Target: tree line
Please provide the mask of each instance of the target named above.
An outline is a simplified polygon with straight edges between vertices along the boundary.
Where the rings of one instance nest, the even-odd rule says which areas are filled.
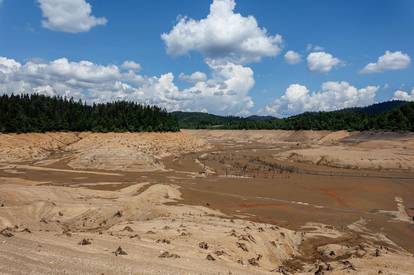
[[[50,97],[36,94],[30,95],[0,95],[0,132],[8,133],[17,132],[76,131],[110,132],[173,131],[178,131],[182,128],[191,129],[272,129],[295,130],[344,130],[355,131],[374,130],[397,131],[414,131],[414,102],[393,101],[376,104],[361,108],[354,108],[328,112],[309,112],[286,118],[265,117],[255,116],[245,118],[233,116],[219,116],[205,113],[189,112],[178,112],[170,113],[156,106],[143,105],[131,102],[121,101],[88,105],[84,102],[60,97]]]
[[[0,132],[8,133],[58,131],[83,131],[106,132],[123,132],[128,131],[132,132],[171,131],[179,131],[179,126],[176,118],[165,110],[155,106],[143,105],[131,102],[121,101],[89,105],[84,102],[60,97],[50,97],[36,94],[30,95],[4,95],[0,96]]]
[[[177,117],[181,128],[200,129],[271,129],[294,130],[330,130],[335,131],[339,130],[358,131],[372,130],[397,131],[414,131],[414,103],[403,102],[388,102],[377,104],[362,108],[356,108],[327,112],[308,112],[298,115],[282,119],[276,118],[254,118],[250,117],[244,118],[218,116],[199,113],[192,113],[189,115],[190,119],[184,113],[180,113]]]

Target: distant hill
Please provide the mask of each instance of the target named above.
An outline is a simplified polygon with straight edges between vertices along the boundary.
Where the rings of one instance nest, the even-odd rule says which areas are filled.
[[[187,112],[177,111],[172,113],[177,119],[181,128],[194,129],[216,128],[223,127],[234,124],[241,123],[244,121],[265,121],[278,120],[278,118],[271,116],[263,116],[253,115],[245,118],[236,116],[223,116],[206,113],[200,112]]]
[[[414,103],[402,101],[388,101],[364,107],[349,108],[330,112],[308,112],[282,119],[270,116],[250,116],[245,118],[241,117],[212,115],[207,113],[177,112],[173,113],[176,117],[181,128],[192,129],[272,129],[299,130],[376,130],[399,131],[414,131]]]
[[[254,120],[258,121],[269,120],[274,120],[278,119],[278,118],[271,116],[263,116],[254,115],[246,117],[247,120],[251,120],[255,121]]]
[[[405,101],[395,100],[393,101],[388,101],[374,104],[369,106],[363,107],[359,107],[349,108],[341,110],[341,111],[360,112],[370,115],[376,115],[389,111],[393,109],[398,108],[408,103]]]
[[[239,122],[244,120],[244,118],[233,116],[222,116],[216,115],[200,112],[185,112],[177,111],[172,113],[177,119],[181,128],[195,129],[204,128],[210,128],[216,126],[223,126],[232,123]]]

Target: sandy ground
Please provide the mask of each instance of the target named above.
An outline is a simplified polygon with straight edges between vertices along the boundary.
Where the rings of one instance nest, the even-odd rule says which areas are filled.
[[[414,172],[414,137],[408,134],[359,133],[316,131],[201,131],[174,133],[110,133],[106,134],[84,133],[61,133],[0,135],[0,274],[350,274],[414,274]]]
[[[57,159],[62,157],[66,152],[70,152],[70,161],[68,165],[73,168],[84,169],[123,170],[139,171],[158,170],[163,168],[162,164],[159,160],[171,154],[184,153],[191,151],[196,151],[201,148],[205,148],[206,144],[201,139],[195,139],[191,136],[184,133],[126,133],[120,134],[108,133],[104,134],[86,133],[57,133],[35,134],[4,134],[0,136],[0,159],[5,162],[37,161],[41,164],[53,163]]]
[[[207,138],[212,141],[218,140],[239,143],[248,143],[257,142],[270,144],[275,143],[279,144],[284,143],[290,144],[296,142],[298,148],[287,150],[275,155],[275,158],[288,161],[309,163],[326,166],[357,169],[397,169],[414,170],[414,134],[406,134],[390,133],[382,134],[339,131],[337,132],[317,131],[220,131],[198,131],[193,133],[197,136]]]

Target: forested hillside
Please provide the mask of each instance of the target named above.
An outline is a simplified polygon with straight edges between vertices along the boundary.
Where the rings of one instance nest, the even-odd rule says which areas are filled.
[[[129,131],[133,132],[148,131],[177,131],[181,128],[190,129],[273,129],[296,130],[361,130],[414,131],[414,104],[401,101],[391,101],[360,108],[352,108],[329,112],[310,112],[282,119],[266,116],[253,116],[245,118],[232,116],[221,116],[198,112],[178,112],[170,113],[156,106],[146,106],[130,102],[121,101],[109,103],[88,105],[80,101],[58,97],[49,97],[41,95],[2,95],[0,99],[0,132],[34,132],[57,131],[77,131],[114,132]]]
[[[50,97],[39,95],[2,95],[0,98],[0,132],[33,132],[56,131],[94,131],[98,132],[119,131],[129,131],[133,132],[146,131],[179,131],[178,123],[175,117],[169,113],[155,106],[146,106],[134,103],[121,101],[111,103],[87,105],[81,102],[77,102],[72,99],[66,99],[59,97]]]
[[[234,117],[226,117],[200,113],[181,113],[177,118],[181,128],[191,128],[196,129],[203,128],[226,129],[274,129],[297,130],[375,130],[398,131],[414,131],[414,103],[409,103],[401,101],[391,101],[360,108],[353,108],[336,111],[326,112],[310,112],[282,119],[256,116],[246,118]]]
[[[244,121],[244,119],[240,117],[230,116],[221,116],[200,112],[184,112],[179,111],[171,113],[176,117],[179,122],[180,128],[189,129],[203,129],[230,124],[236,124],[240,122]]]
[[[389,101],[378,103],[364,107],[357,107],[344,109],[341,111],[357,112],[361,112],[370,115],[376,115],[401,107],[407,103],[406,101],[396,100],[392,100],[394,101]]]

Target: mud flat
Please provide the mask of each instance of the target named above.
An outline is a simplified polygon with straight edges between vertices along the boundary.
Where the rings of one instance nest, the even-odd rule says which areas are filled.
[[[102,274],[349,274],[414,274],[414,135],[405,134],[310,131],[214,131],[201,130],[176,133],[60,133],[0,135],[0,274]]]

